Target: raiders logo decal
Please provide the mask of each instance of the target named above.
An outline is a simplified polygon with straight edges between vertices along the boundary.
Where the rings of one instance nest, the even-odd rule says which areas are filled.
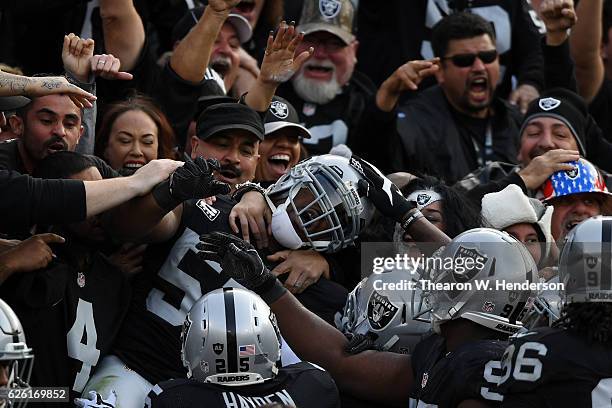
[[[420,193],[422,194],[418,194],[417,197],[416,201],[419,206],[426,206],[429,201],[431,200],[431,196],[430,195],[425,193]]]
[[[219,210],[209,205],[205,202],[206,201],[202,199],[198,201],[197,201],[196,205],[204,214],[209,220],[209,221],[213,221],[219,216],[220,212]]]
[[[287,104],[284,103],[280,101],[273,101],[271,104],[269,109],[271,113],[275,116],[280,119],[284,119],[288,117],[289,111]]]
[[[571,170],[569,170],[565,171],[565,172],[569,179],[575,179],[578,177],[579,173],[579,168],[577,167],[575,167]]]
[[[467,248],[460,245],[454,257],[455,261],[455,266],[453,269],[453,275],[456,282],[461,283],[468,282],[480,272],[481,272],[488,259],[485,255],[481,254],[476,248]],[[463,258],[460,262],[459,258]]]
[[[340,1],[336,0],[319,0],[319,10],[321,14],[324,18],[331,19],[337,16],[341,9],[341,5]]]
[[[489,301],[485,301],[482,307],[482,311],[486,313],[491,313],[493,312],[495,308],[495,304],[494,303]]]
[[[551,97],[547,97],[549,98],[544,98],[539,100],[539,104],[538,102],[540,108],[545,111],[549,111],[554,109],[558,107],[561,103],[561,101]]]
[[[387,297],[382,295],[375,291],[373,291],[368,301],[368,307],[367,314],[369,323],[373,330],[382,330],[387,327],[395,316],[399,309],[391,303]]]
[[[586,261],[587,266],[591,269],[594,269],[595,267],[598,263],[598,258],[593,256],[587,256],[585,261]]]
[[[212,348],[215,354],[220,355],[222,352],[223,354],[224,347],[225,346],[221,343],[214,343]]]
[[[428,380],[428,373],[424,373],[422,377],[421,386],[423,388],[425,388],[427,384]]]

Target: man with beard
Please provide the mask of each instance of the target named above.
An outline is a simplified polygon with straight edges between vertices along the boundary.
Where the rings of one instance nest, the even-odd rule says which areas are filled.
[[[454,182],[480,166],[492,161],[516,162],[520,113],[515,107],[494,96],[500,74],[499,60],[495,42],[496,38],[491,25],[482,17],[468,13],[457,13],[443,19],[433,28],[432,43],[435,55],[440,59],[440,69],[428,71],[436,75],[438,85],[423,91],[419,96],[400,107],[398,126],[399,137],[394,142],[393,168],[397,171],[426,172],[442,178],[447,182]]]
[[[389,167],[387,160],[383,160],[381,152],[384,145],[371,143],[373,134],[383,135],[393,131],[395,126],[395,112],[382,112],[375,103],[376,90],[371,80],[361,73],[355,71],[356,57],[358,42],[353,34],[354,7],[350,0],[333,1],[327,0],[306,0],[303,4],[301,16],[297,29],[305,34],[300,51],[313,47],[314,51],[313,55],[293,77],[291,81],[279,87],[278,94],[289,101],[297,110],[300,120],[313,136],[303,142],[310,155],[328,153],[333,146],[346,143],[354,152],[368,157],[373,163],[385,170]]]

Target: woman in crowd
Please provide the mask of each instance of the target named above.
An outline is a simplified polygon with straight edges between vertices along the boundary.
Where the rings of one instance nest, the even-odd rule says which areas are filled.
[[[96,155],[106,160],[112,168],[124,175],[129,175],[152,160],[164,158],[177,159],[177,153],[175,149],[175,138],[174,133],[165,115],[148,97],[138,95],[110,105],[105,113],[98,129],[95,148]]]

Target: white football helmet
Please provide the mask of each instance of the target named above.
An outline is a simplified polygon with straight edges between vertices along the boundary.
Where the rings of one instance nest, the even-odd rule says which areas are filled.
[[[430,311],[434,331],[439,333],[441,324],[454,319],[463,318],[496,331],[510,335],[519,331],[524,326],[520,323],[533,304],[532,291],[515,289],[509,290],[500,290],[497,286],[496,282],[513,284],[536,283],[538,278],[537,268],[530,254],[522,244],[507,233],[487,228],[479,228],[464,232],[453,239],[439,254],[440,261],[436,263],[430,272],[429,278],[431,283],[442,285],[442,289],[430,290],[424,287],[423,296],[426,309],[419,311],[415,318],[420,318],[424,312]]]
[[[10,388],[30,388],[29,383],[34,356],[32,349],[27,346],[24,332],[21,324],[18,318],[10,306],[0,299],[0,357],[1,369],[5,370],[4,376],[7,380],[6,384],[0,384],[0,389],[4,391]],[[0,406],[15,407],[27,406],[27,400],[18,400],[18,402],[0,398]]]
[[[431,329],[431,324],[411,319],[413,314],[412,305],[416,302],[420,301],[420,289],[410,290],[407,286],[409,281],[416,285],[417,276],[405,270],[396,270],[378,274],[374,273],[361,281],[349,295],[341,318],[336,323],[337,327],[346,334],[353,335],[371,335],[374,339],[373,344],[377,349],[410,355],[416,345]]]
[[[574,228],[568,235],[559,259],[559,279],[565,286],[564,297],[565,303],[586,302],[612,302],[612,217],[606,216],[600,216],[585,220]]]
[[[272,232],[275,239],[286,248],[293,249],[308,246],[318,251],[336,252],[354,242],[360,232],[371,220],[374,210],[372,203],[358,192],[358,183],[363,177],[349,165],[349,158],[328,154],[313,157],[299,163],[268,189],[266,199],[272,211]]]
[[[203,382],[235,386],[260,383],[275,377],[280,366],[280,336],[274,315],[264,301],[254,293],[241,288],[222,288],[210,292],[196,302],[186,317],[182,333],[182,348],[181,355],[183,364],[188,370],[188,377]]]

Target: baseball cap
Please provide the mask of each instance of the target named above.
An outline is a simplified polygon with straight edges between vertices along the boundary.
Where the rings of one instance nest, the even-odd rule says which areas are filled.
[[[205,7],[201,6],[187,11],[179,21],[175,25],[172,31],[172,37],[174,42],[182,40],[196,24],[203,14],[203,12]],[[240,15],[235,13],[230,13],[225,21],[232,25],[236,31],[241,44],[245,43],[251,39],[252,35],[252,28],[247,19]]]
[[[304,32],[305,35],[320,31],[328,32],[337,36],[346,44],[351,43],[355,38],[353,34],[354,8],[351,0],[304,0],[300,21],[297,28],[298,32]]]
[[[200,139],[204,140],[224,130],[237,129],[245,130],[251,133],[260,140],[264,140],[264,127],[260,115],[253,109],[243,104],[229,102],[231,103],[220,103],[210,106],[203,111],[198,118],[196,125],[196,134]]]
[[[588,116],[588,108],[584,100],[577,94],[569,90],[561,88],[554,88],[545,92],[538,98],[531,102],[527,109],[519,135],[522,135],[524,130],[533,119],[540,117],[550,117],[561,121],[569,128],[576,141],[581,155],[586,157],[586,152],[585,143],[587,130]]]
[[[546,202],[552,199],[575,194],[588,193],[598,193],[604,196],[604,210],[607,212],[612,210],[612,195],[607,189],[604,178],[595,165],[581,157],[578,161],[567,163],[574,166],[574,170],[560,171],[552,174],[540,188],[537,197]]]
[[[295,128],[299,133],[302,138],[311,138],[310,132],[303,126],[300,123],[299,117],[294,107],[285,99],[277,96],[274,96],[264,120],[265,136],[269,135],[283,128]]]
[[[0,97],[0,112],[11,111],[18,109],[30,103],[31,101],[29,98],[21,96],[7,96],[5,97]]]

